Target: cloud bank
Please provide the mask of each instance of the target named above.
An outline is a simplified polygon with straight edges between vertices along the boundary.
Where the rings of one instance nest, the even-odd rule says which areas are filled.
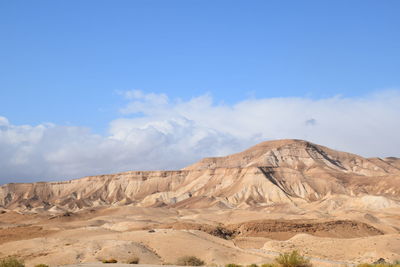
[[[121,108],[121,117],[110,122],[108,136],[94,135],[88,128],[55,125],[50,123],[37,125],[14,125],[4,117],[0,117],[0,183],[42,181],[75,178],[84,176],[133,170],[179,169],[207,156],[220,156],[237,152],[264,140],[289,138],[304,139],[336,149],[355,153],[370,157],[400,156],[400,91],[396,90],[382,92],[357,98],[332,97],[323,99],[295,98],[281,98],[247,99],[231,105],[214,102],[211,96],[207,95],[198,96],[189,100],[171,99],[165,94],[147,94],[137,90],[121,92],[127,101],[127,105]]]

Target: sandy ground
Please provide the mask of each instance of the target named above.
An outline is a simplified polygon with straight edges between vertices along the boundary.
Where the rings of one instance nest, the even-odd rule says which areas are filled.
[[[120,263],[125,263],[134,257],[139,257],[141,264],[163,265],[175,263],[179,257],[189,255],[199,257],[209,265],[224,265],[228,263],[249,264],[253,263],[260,264],[272,261],[279,253],[296,249],[312,259],[316,266],[341,266],[345,263],[370,262],[382,258],[389,260],[400,259],[400,235],[397,227],[400,216],[398,210],[383,210],[373,213],[341,211],[336,214],[304,213],[283,208],[280,210],[275,207],[270,210],[212,209],[186,210],[158,208],[140,208],[132,206],[122,206],[55,216],[50,214],[30,214],[22,215],[11,211],[0,215],[0,257],[14,255],[24,259],[28,267],[43,263],[53,266],[88,263],[93,263],[85,266],[101,266],[101,260],[115,258]],[[220,232],[213,230],[221,228],[235,230],[236,234],[225,239],[219,236]],[[347,223],[335,223],[336,230],[328,222],[337,222],[339,218]],[[325,229],[324,224],[330,226]]]
[[[390,262],[400,258],[400,159],[394,158],[381,159],[377,158],[368,159],[353,154],[337,151],[301,140],[279,140],[260,143],[242,152],[219,158],[206,158],[184,169],[175,171],[133,171],[121,173],[86,177],[62,182],[11,184],[0,186],[0,257],[15,256],[24,259],[27,267],[42,263],[54,266],[88,263],[96,263],[113,258],[125,264],[138,256],[141,264],[163,265],[176,263],[178,258],[184,256],[197,256],[209,265],[218,266],[233,263],[246,265],[253,263],[260,264],[272,261],[279,253],[298,250],[314,261],[316,266],[340,266],[345,263],[372,262],[382,258]]]

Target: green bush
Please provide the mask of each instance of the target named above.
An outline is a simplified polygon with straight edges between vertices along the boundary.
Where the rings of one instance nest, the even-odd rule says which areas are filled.
[[[20,260],[14,257],[8,257],[0,260],[0,267],[25,267],[25,266],[22,260]]]
[[[134,257],[132,258],[126,262],[129,264],[138,264],[140,259],[138,257]]]
[[[296,251],[292,251],[291,253],[287,253],[281,254],[274,260],[282,267],[311,267],[312,265],[309,260],[304,257],[301,255]]]
[[[117,260],[112,258],[113,259],[106,259],[102,260],[102,263],[117,263],[118,261]]]
[[[23,267],[25,266],[22,260],[20,260],[14,257],[8,257],[0,260],[0,267]]]
[[[35,265],[35,267],[50,267],[48,265],[44,264],[39,264]]]
[[[276,264],[272,263],[265,263],[267,264],[262,264],[261,267],[278,267]]]
[[[235,263],[231,263],[224,266],[227,267],[242,267],[242,265],[234,264]]]
[[[205,265],[205,262],[198,258],[194,256],[183,256],[177,260],[177,265],[184,266],[201,266]]]
[[[249,264],[251,265],[247,265],[247,267],[260,267],[256,264]]]

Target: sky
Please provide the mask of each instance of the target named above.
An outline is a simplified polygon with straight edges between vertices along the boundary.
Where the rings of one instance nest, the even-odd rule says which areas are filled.
[[[240,151],[261,141],[286,138],[304,139],[336,149],[371,157],[400,156],[400,15],[400,2],[395,0],[298,1],[174,0],[84,0],[32,1],[0,0],[0,183],[58,180],[130,170],[178,169],[207,156],[220,156]]]

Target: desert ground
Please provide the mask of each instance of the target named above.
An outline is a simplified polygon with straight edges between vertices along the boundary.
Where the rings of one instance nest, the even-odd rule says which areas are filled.
[[[273,143],[264,143],[248,150],[228,157],[205,159],[180,171],[134,172],[84,178],[63,182],[2,185],[0,192],[0,257],[15,256],[23,259],[28,267],[41,263],[56,266],[62,265],[98,267],[104,259],[116,259],[121,265],[138,256],[140,264],[163,265],[174,265],[180,256],[196,256],[210,265],[218,266],[233,263],[246,265],[254,263],[259,264],[270,262],[280,253],[295,250],[310,258],[315,266],[350,266],[362,262],[373,262],[381,258],[392,261],[400,259],[400,160],[395,158],[379,159],[367,159],[351,154],[332,150],[303,141],[287,140]]]
[[[313,258],[313,262],[327,266],[339,266],[345,263],[371,262],[381,258],[391,260],[400,259],[400,235],[397,226],[400,215],[391,210],[372,213],[355,212],[351,210],[337,214],[325,214],[322,219],[319,213],[300,214],[293,211],[286,213],[286,207],[280,207],[281,213],[275,207],[263,210],[233,210],[207,209],[195,210],[155,208],[140,208],[132,206],[102,208],[56,216],[41,214],[29,214],[23,215],[13,212],[4,213],[0,215],[2,229],[0,231],[0,256],[13,255],[24,258],[27,265],[45,263],[52,266],[76,263],[98,263],[102,260],[114,258],[123,263],[134,257],[139,257],[141,264],[174,264],[180,256],[191,255],[199,257],[209,264],[222,265],[230,262],[245,264],[270,262],[278,253],[296,250],[309,257]],[[214,229],[242,229],[241,233],[236,236],[225,236]]]

